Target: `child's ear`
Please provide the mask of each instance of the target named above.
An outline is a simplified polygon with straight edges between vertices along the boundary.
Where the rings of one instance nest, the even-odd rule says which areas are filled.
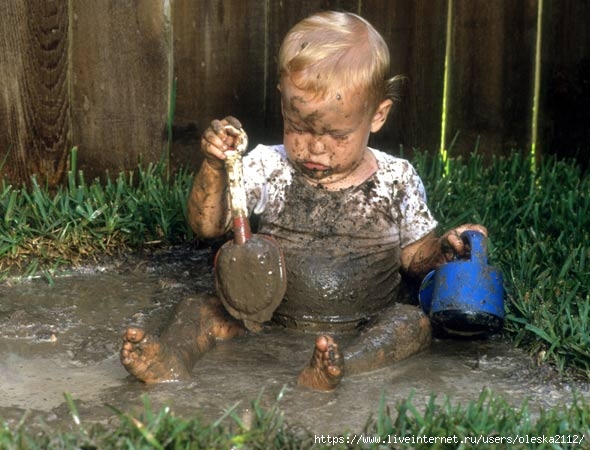
[[[393,104],[392,99],[386,99],[380,103],[377,109],[372,118],[371,123],[371,132],[374,133],[378,132],[386,122],[387,118]]]

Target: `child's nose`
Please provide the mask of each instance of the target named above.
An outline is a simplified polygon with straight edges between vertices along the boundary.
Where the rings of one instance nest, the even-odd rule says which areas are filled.
[[[321,136],[313,136],[310,140],[308,147],[311,154],[318,155],[323,154],[325,151],[325,146]]]

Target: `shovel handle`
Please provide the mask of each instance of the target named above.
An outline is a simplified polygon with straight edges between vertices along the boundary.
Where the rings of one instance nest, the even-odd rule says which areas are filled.
[[[229,125],[225,127],[236,139],[235,149],[232,149],[225,152],[226,157],[225,162],[230,198],[230,204],[234,234],[234,239],[237,244],[243,244],[252,237],[248,216],[246,191],[244,185],[242,155],[246,151],[248,143],[248,138],[244,130]]]

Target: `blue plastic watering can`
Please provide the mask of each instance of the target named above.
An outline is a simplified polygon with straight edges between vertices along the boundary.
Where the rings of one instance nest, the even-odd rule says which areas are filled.
[[[502,274],[496,269],[487,264],[487,241],[485,236],[480,232],[469,230],[461,233],[461,238],[470,245],[470,260],[457,260],[442,265],[437,269],[431,272],[425,277],[420,286],[419,297],[420,304],[425,313],[429,316],[434,327],[442,330],[450,335],[463,336],[475,336],[497,332],[502,328],[504,319],[504,295]]]

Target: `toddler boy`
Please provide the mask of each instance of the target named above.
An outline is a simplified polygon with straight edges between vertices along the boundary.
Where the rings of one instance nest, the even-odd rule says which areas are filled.
[[[381,367],[420,351],[429,346],[431,335],[429,320],[417,306],[396,303],[402,272],[417,279],[456,255],[461,256],[468,251],[459,236],[467,228],[487,233],[483,226],[466,224],[437,237],[434,231],[437,225],[427,206],[423,183],[409,162],[368,147],[369,136],[382,128],[393,105],[389,73],[389,51],[382,37],[367,21],[352,13],[322,12],[301,21],[287,33],[279,53],[279,86],[284,124],[283,144],[271,146],[259,145],[244,157],[244,175],[250,213],[258,205],[260,233],[275,237],[285,254],[288,290],[273,316],[273,322],[318,333],[311,359],[298,376],[299,384],[318,390],[331,390],[339,385],[345,370],[348,374]],[[147,383],[187,378],[194,362],[218,340],[246,332],[243,325],[227,314],[216,296],[206,295],[182,301],[169,328],[158,338],[137,327],[127,329],[120,358],[129,372]],[[231,228],[223,153],[232,147],[238,137],[232,129],[242,127],[237,119],[229,117],[213,121],[202,137],[201,146],[205,159],[195,178],[189,201],[189,223],[201,239],[223,236]],[[356,333],[353,345],[340,350],[334,332]]]

